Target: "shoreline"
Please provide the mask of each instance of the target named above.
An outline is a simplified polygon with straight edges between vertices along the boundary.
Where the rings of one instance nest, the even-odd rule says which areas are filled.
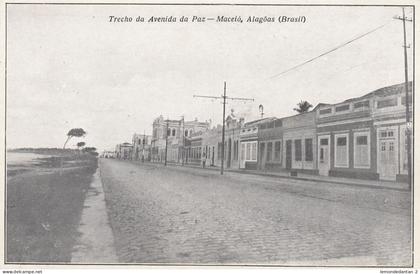
[[[32,263],[53,262],[59,262],[66,263],[71,261],[71,254],[78,236],[78,228],[87,192],[93,180],[93,175],[97,169],[97,158],[89,155],[68,154],[63,157],[55,156],[40,158],[32,164],[12,165],[7,165],[7,203],[6,220],[7,232],[5,241],[6,249],[6,263],[19,263],[28,262]],[[60,159],[64,159],[63,168],[60,176]]]

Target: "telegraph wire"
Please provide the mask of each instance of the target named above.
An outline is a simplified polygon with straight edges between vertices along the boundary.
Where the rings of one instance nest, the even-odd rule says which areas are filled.
[[[315,60],[335,51],[349,44],[366,36],[382,28],[390,22],[388,22],[384,24],[371,30],[356,37],[329,50],[323,53],[304,62],[299,64],[279,73],[272,76],[269,78],[271,79],[275,78],[284,74],[291,71],[303,66]]]

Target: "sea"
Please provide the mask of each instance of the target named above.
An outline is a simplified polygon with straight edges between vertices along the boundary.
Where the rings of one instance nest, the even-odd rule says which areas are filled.
[[[51,157],[51,155],[40,154],[23,152],[7,152],[6,157],[6,162],[8,166],[29,166],[35,164],[39,162],[39,159],[44,158]]]

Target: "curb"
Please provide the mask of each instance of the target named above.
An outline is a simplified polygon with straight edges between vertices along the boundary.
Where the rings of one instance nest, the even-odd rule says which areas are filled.
[[[237,173],[242,174],[262,176],[275,178],[290,179],[311,182],[316,182],[330,184],[339,185],[352,186],[377,189],[384,189],[397,191],[404,192],[410,192],[409,189],[392,187],[386,186],[366,184],[351,183],[345,182],[334,181],[318,179],[319,178],[313,178],[295,177],[284,175],[279,174],[263,173],[258,173],[250,171],[242,170],[234,170],[224,169],[224,172]],[[197,169],[205,170],[214,171],[220,171],[220,169],[210,168],[204,168],[204,169],[200,166],[190,165],[182,165],[174,163],[169,163],[168,161],[167,166],[177,167],[181,167]],[[159,162],[145,162],[141,164],[155,165],[159,165],[164,166],[164,164]],[[135,161],[128,161],[134,163],[138,163]]]

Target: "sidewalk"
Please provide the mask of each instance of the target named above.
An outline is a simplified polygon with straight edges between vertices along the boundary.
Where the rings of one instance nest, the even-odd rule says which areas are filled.
[[[296,180],[315,182],[334,184],[340,184],[344,185],[365,187],[372,188],[387,189],[403,191],[409,191],[409,187],[408,183],[400,182],[389,181],[373,180],[366,180],[349,178],[339,177],[330,177],[311,174],[300,173],[298,172],[297,176],[291,176],[290,172],[282,171],[278,171],[274,172],[270,171],[253,170],[237,169],[224,169],[225,172],[256,175],[281,178],[286,178]],[[167,166],[177,166],[181,167],[190,168],[203,169],[201,166],[192,164],[183,164],[179,163],[167,162]],[[219,172],[221,167],[206,167],[205,170],[209,170]],[[147,164],[163,165],[163,163],[157,162],[143,162]]]

